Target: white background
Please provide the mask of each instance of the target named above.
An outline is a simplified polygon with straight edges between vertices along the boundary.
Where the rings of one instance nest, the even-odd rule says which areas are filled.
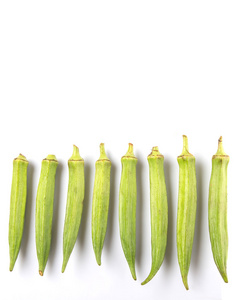
[[[0,225],[0,266],[1,298],[8,299],[184,299],[239,299],[238,284],[239,254],[238,215],[239,211],[238,190],[238,117],[239,43],[238,39],[239,19],[239,6],[237,1],[118,1],[0,1],[0,90],[1,106],[0,113],[1,147],[0,188],[1,194]],[[182,134],[187,134],[189,141],[189,150],[196,158],[198,205],[194,245],[188,279],[190,290],[186,291],[182,283],[177,261],[176,242],[176,225],[178,174],[177,156],[182,151]],[[228,171],[228,222],[229,238],[228,271],[229,284],[225,284],[221,278],[213,260],[209,238],[207,215],[208,188],[211,169],[211,158],[217,149],[217,140],[222,134],[225,150],[230,156]],[[165,158],[165,172],[168,195],[169,215],[168,243],[164,263],[154,279],[144,287],[139,284],[148,276],[151,264],[148,164],[147,156],[156,144]],[[134,144],[134,152],[138,159],[137,172],[138,189],[137,224],[136,283],[132,278],[120,244],[118,220],[118,197],[121,167],[120,158],[126,153],[129,141]],[[36,193],[42,159],[49,154],[55,154],[60,162],[57,173],[51,250],[44,277],[39,276],[35,246],[34,217]],[[62,238],[68,179],[67,159],[71,156],[73,143],[77,145],[85,162],[86,190],[83,214],[79,236],[65,272],[61,274],[62,254]],[[99,156],[99,145],[101,141],[105,143],[106,152],[112,162],[111,193],[108,227],[102,258],[102,267],[96,264],[91,241],[91,208],[94,174],[94,164]],[[13,272],[9,272],[8,225],[12,168],[12,161],[20,152],[29,159],[28,178],[28,193],[25,226],[21,249]]]

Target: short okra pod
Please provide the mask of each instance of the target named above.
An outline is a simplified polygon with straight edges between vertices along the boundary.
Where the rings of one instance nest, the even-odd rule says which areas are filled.
[[[158,151],[158,147],[153,147],[152,152],[148,157],[149,168],[150,184],[150,204],[151,226],[151,250],[152,262],[150,274],[148,276],[141,284],[143,285],[150,281],[154,277],[158,271],[164,259],[166,249],[167,241],[168,217],[168,211],[167,194],[165,181],[164,170],[164,156]]]
[[[14,267],[19,252],[22,239],[24,224],[25,216],[25,212],[27,192],[27,172],[28,162],[26,158],[21,154],[16,158],[14,159],[13,164],[13,170],[11,191],[10,204],[9,229],[9,244],[10,262],[10,266],[9,268],[11,272]]]
[[[120,186],[119,199],[119,219],[120,235],[123,251],[129,266],[133,279],[136,280],[135,265],[136,241],[136,208],[137,196],[136,173],[136,169],[137,159],[134,155],[133,150],[133,144],[129,144],[128,150],[125,156],[123,156],[121,160],[122,164],[122,170]]]
[[[109,207],[110,189],[110,183],[111,161],[107,157],[105,151],[103,142],[100,145],[100,158],[96,161],[95,168],[95,177],[93,194],[92,211],[92,239],[93,247],[95,255],[98,265],[101,265],[101,256],[105,237],[107,228],[108,212]]]
[[[177,248],[178,260],[180,268],[182,278],[184,285],[187,290],[189,289],[187,279],[190,263],[193,243],[196,217],[197,197],[196,179],[195,158],[188,150],[188,139],[184,134],[183,139],[183,150],[181,155],[177,158],[179,166],[179,189],[178,200],[177,223]]]
[[[74,145],[73,148],[73,153],[71,157],[68,161],[69,174],[69,178],[66,209],[64,226],[63,239],[63,257],[62,272],[64,272],[68,261],[73,249],[76,242],[77,237],[81,221],[82,212],[83,208],[83,203],[85,192],[85,186],[84,165],[84,161],[80,156],[78,147]]]
[[[48,155],[44,160],[43,158],[37,193],[36,201],[35,224],[35,228],[36,246],[37,254],[39,265],[39,273],[41,276],[43,275],[48,258],[50,249],[51,241],[52,226],[53,212],[54,194],[55,186],[55,176],[58,163],[56,159],[55,155]]]
[[[224,281],[228,283],[227,272],[227,265],[228,243],[227,220],[227,169],[229,161],[229,157],[224,151],[222,143],[222,137],[220,137],[218,141],[218,149],[216,153],[212,158],[212,169],[210,181],[209,192],[208,210],[209,230],[212,251],[215,263]]]

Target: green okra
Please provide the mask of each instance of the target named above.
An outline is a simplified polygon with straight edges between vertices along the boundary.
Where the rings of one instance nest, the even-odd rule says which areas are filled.
[[[109,207],[110,189],[110,183],[111,161],[107,157],[105,151],[103,142],[100,145],[100,156],[95,165],[95,177],[93,194],[92,211],[92,239],[93,247],[97,263],[101,266],[101,256],[105,237],[107,228],[108,212]]]
[[[81,221],[82,212],[83,208],[83,203],[85,191],[84,161],[80,156],[78,147],[74,145],[73,148],[73,153],[70,159],[68,161],[69,177],[67,200],[65,218],[63,237],[63,257],[62,272],[64,272],[68,261],[73,249],[76,242],[77,237]]]
[[[183,139],[183,150],[180,156],[177,158],[179,166],[179,189],[178,200],[177,223],[177,247],[178,261],[180,268],[182,278],[184,285],[187,290],[189,289],[187,279],[190,263],[193,243],[195,226],[196,215],[197,199],[196,177],[195,162],[195,157],[189,153],[188,148],[188,139],[184,134]]]
[[[214,260],[217,267],[223,279],[226,283],[228,282],[227,271],[228,238],[227,225],[227,169],[229,161],[229,157],[224,151],[222,143],[222,137],[220,137],[218,141],[218,149],[216,153],[212,158],[212,169],[209,190],[208,213],[209,227],[209,231],[212,251]]]
[[[11,191],[10,204],[9,229],[9,244],[10,262],[10,266],[9,268],[11,272],[14,267],[19,252],[22,239],[24,225],[27,190],[27,172],[28,162],[26,158],[21,154],[16,158],[14,159],[13,164],[13,170]]]
[[[133,279],[136,280],[135,264],[136,242],[136,208],[137,196],[136,173],[136,169],[137,159],[134,155],[133,150],[133,144],[129,143],[129,147],[127,153],[121,158],[122,168],[119,196],[119,220],[120,234],[121,242],[124,254],[129,266]]]
[[[43,275],[48,258],[50,249],[51,241],[52,224],[53,212],[54,194],[55,186],[55,176],[58,163],[56,159],[55,155],[48,155],[44,160],[43,158],[37,193],[36,201],[35,224],[35,229],[36,247],[39,266],[39,273],[42,277]]]
[[[158,151],[158,147],[153,147],[152,152],[148,157],[149,168],[150,182],[150,203],[151,225],[151,251],[152,261],[151,270],[148,276],[141,284],[143,285],[150,281],[156,274],[161,266],[164,259],[166,249],[167,241],[168,217],[168,211],[167,194],[165,181],[164,170],[164,156]]]

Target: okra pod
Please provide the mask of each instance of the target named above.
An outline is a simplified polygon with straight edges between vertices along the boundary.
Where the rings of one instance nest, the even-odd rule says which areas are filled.
[[[37,254],[39,265],[39,273],[42,277],[43,275],[48,258],[50,249],[51,241],[52,224],[53,212],[54,194],[55,186],[55,176],[58,163],[56,159],[55,155],[48,155],[44,160],[43,158],[37,193],[36,201],[35,224],[35,228],[36,246]]]
[[[177,159],[179,166],[179,189],[178,200],[177,223],[177,248],[178,260],[180,268],[182,278],[184,285],[187,290],[189,289],[187,279],[190,263],[193,243],[195,226],[196,215],[197,199],[196,177],[195,162],[195,157],[189,153],[188,148],[188,141],[187,137],[183,134],[183,150],[181,155]]]
[[[67,200],[65,218],[64,226],[63,239],[63,257],[62,272],[64,272],[68,261],[73,249],[76,242],[77,237],[81,221],[82,212],[83,208],[83,203],[85,191],[84,163],[84,161],[80,156],[78,147],[74,145],[73,148],[73,153],[69,160],[68,159],[69,177]]]
[[[9,229],[9,236],[8,234],[9,242],[10,264],[9,270],[12,271],[14,267],[19,252],[22,239],[24,225],[27,190],[27,172],[28,162],[26,158],[20,153],[19,156],[13,160],[13,170],[11,191],[10,204]]]
[[[150,203],[151,225],[151,251],[152,261],[151,270],[148,276],[141,284],[143,285],[150,281],[156,274],[161,266],[164,259],[167,241],[168,215],[168,211],[167,194],[165,181],[164,170],[164,156],[159,152],[158,147],[153,147],[152,152],[148,157],[149,168],[150,184]]]
[[[136,242],[136,205],[137,197],[136,174],[136,169],[137,159],[134,155],[133,150],[133,144],[129,143],[128,152],[121,158],[122,168],[119,196],[119,220],[120,234],[121,242],[124,254],[129,266],[133,279],[136,280],[135,264]]]
[[[100,155],[99,159],[95,162],[95,177],[93,194],[92,211],[92,242],[95,255],[98,265],[101,265],[101,256],[105,237],[107,228],[108,213],[110,193],[110,183],[111,161],[107,157],[105,151],[103,142],[100,145]]]
[[[222,137],[220,137],[218,141],[218,149],[216,153],[212,158],[212,169],[210,181],[209,192],[208,213],[209,227],[209,231],[212,251],[214,260],[217,267],[223,279],[226,283],[228,282],[227,271],[228,238],[227,227],[227,169],[229,161],[229,157],[224,151],[222,143]]]

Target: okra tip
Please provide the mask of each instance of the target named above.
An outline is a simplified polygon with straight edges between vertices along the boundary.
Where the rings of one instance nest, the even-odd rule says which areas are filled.
[[[14,263],[10,262],[9,271],[12,272],[14,267],[15,261]]]
[[[39,270],[39,275],[42,276],[43,276],[43,271]]]
[[[13,271],[15,264],[16,260],[17,259],[11,256],[10,259],[10,263],[9,270],[10,272]]]
[[[228,283],[228,278],[226,273],[224,274],[223,275],[223,279],[225,283]]]
[[[67,262],[69,262],[64,259],[63,262],[61,271],[63,274],[66,268]]]
[[[101,257],[100,256],[96,256],[96,260],[98,265],[101,266]]]
[[[129,270],[131,271],[131,274],[134,280],[137,280],[135,270],[133,269]]]
[[[153,277],[153,275],[152,277],[150,273],[149,275],[142,283],[141,281],[141,285],[144,285],[150,281]]]
[[[188,289],[189,291],[189,288],[187,280],[187,275],[183,276],[182,277],[183,283],[187,291]]]

